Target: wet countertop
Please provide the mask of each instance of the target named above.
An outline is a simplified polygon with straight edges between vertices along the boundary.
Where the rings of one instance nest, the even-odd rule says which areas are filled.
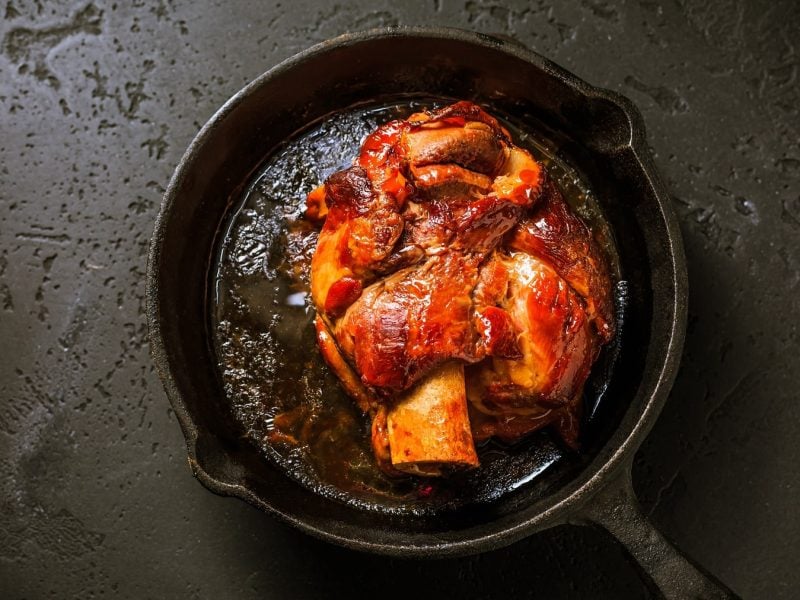
[[[671,192],[684,234],[691,286],[688,337],[680,371],[669,402],[636,459],[633,482],[646,512],[666,535],[745,598],[793,598],[800,587],[800,515],[797,498],[800,481],[800,356],[797,330],[800,314],[800,90],[798,81],[800,4],[793,2],[601,0],[366,2],[135,2],[2,0],[0,9],[0,243],[0,598],[82,597],[295,598],[350,597],[413,598],[650,598],[651,592],[620,546],[597,530],[565,525],[483,556],[428,562],[385,559],[332,547],[288,528],[240,501],[212,496],[190,476],[182,435],[149,358],[143,309],[146,250],[162,192],[180,156],[204,121],[241,86],[297,50],[347,31],[390,25],[445,25],[511,35],[592,83],[621,92],[638,104],[644,116],[655,160]]]

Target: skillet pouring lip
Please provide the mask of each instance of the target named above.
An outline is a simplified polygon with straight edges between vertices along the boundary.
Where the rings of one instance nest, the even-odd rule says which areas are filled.
[[[402,27],[349,33],[315,45],[282,62],[255,79],[230,98],[204,125],[181,158],[162,199],[149,249],[146,280],[146,309],[151,355],[186,439],[189,464],[194,475],[206,488],[218,494],[238,497],[311,535],[348,548],[396,556],[421,556],[434,557],[471,554],[507,545],[543,528],[565,522],[622,469],[628,469],[635,452],[652,426],[666,400],[679,364],[685,331],[688,288],[685,260],[679,227],[667,193],[655,170],[645,144],[645,130],[641,115],[632,102],[618,93],[592,86],[538,54],[517,44],[483,34],[448,28],[408,28]],[[615,106],[625,115],[630,136],[619,147],[632,153],[638,177],[654,198],[652,205],[664,233],[658,242],[666,255],[670,292],[658,307],[672,314],[671,325],[660,334],[659,342],[663,349],[649,379],[649,396],[625,430],[622,422],[594,460],[572,480],[547,496],[542,510],[509,523],[490,524],[488,529],[459,539],[429,536],[422,541],[413,536],[406,539],[388,533],[379,539],[363,539],[347,526],[326,529],[277,506],[249,487],[243,478],[236,482],[213,476],[198,451],[198,440],[202,433],[175,376],[170,349],[174,344],[163,326],[161,268],[168,225],[176,217],[175,200],[189,180],[197,157],[212,139],[215,131],[256,91],[308,61],[318,60],[334,50],[388,38],[417,38],[439,42],[444,46],[453,42],[464,43],[520,60],[570,88],[586,100],[603,100]]]

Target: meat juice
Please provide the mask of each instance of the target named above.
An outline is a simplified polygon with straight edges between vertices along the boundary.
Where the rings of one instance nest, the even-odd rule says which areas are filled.
[[[212,278],[210,326],[224,392],[243,434],[269,459],[281,467],[289,477],[321,494],[370,510],[420,514],[487,502],[524,485],[528,485],[557,462],[570,460],[572,452],[562,448],[546,430],[535,432],[511,447],[492,440],[478,449],[481,468],[439,479],[387,476],[376,466],[370,444],[370,424],[342,389],[317,350],[313,323],[314,311],[309,292],[310,260],[316,244],[317,229],[303,218],[306,194],[334,172],[351,165],[364,137],[382,123],[445,104],[450,100],[406,99],[399,102],[359,106],[331,115],[299,132],[271,153],[233,207],[220,237]],[[618,261],[611,231],[594,196],[582,176],[559,157],[556,139],[491,109],[511,133],[515,143],[531,152],[547,169],[573,210],[588,224],[609,257],[614,279],[619,280]],[[601,400],[617,341],[604,349],[586,388],[584,403],[588,421]],[[621,312],[624,295],[617,293],[617,312]]]

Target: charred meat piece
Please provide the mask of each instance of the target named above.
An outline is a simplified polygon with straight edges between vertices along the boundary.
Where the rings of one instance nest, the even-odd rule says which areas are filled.
[[[335,174],[307,197],[308,220],[323,222],[311,267],[311,292],[317,311],[317,337],[321,352],[349,395],[372,417],[372,445],[377,460],[386,472],[432,476],[479,464],[473,441],[495,436],[509,441],[551,424],[569,444],[576,444],[581,391],[601,345],[613,337],[614,325],[609,268],[588,227],[568,207],[543,170],[527,151],[513,145],[508,132],[492,116],[470,102],[459,102],[444,108],[384,124],[366,138],[353,166]]]

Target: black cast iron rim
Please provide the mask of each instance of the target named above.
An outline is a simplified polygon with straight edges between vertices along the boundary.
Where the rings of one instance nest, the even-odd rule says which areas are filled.
[[[684,339],[688,296],[688,281],[682,241],[677,219],[664,186],[657,174],[646,146],[644,123],[639,111],[631,101],[618,93],[591,85],[542,56],[518,44],[479,33],[449,28],[411,28],[399,27],[346,34],[318,44],[287,59],[261,75],[230,98],[201,129],[179,162],[162,199],[149,249],[146,282],[146,310],[151,354],[169,400],[175,412],[186,440],[189,462],[193,475],[209,490],[220,495],[237,497],[311,535],[348,548],[396,556],[458,556],[495,549],[517,541],[536,531],[567,521],[620,471],[629,468],[634,454],[653,425],[667,398],[678,368]],[[275,78],[302,63],[325,54],[335,48],[355,45],[372,40],[411,37],[464,42],[504,53],[527,62],[590,98],[603,99],[618,106],[627,116],[631,137],[628,143],[643,177],[653,192],[666,230],[664,242],[671,260],[671,274],[674,296],[671,300],[672,325],[667,335],[666,349],[649,398],[634,425],[595,469],[593,463],[581,474],[549,498],[550,506],[533,517],[484,535],[430,544],[374,542],[318,528],[291,514],[277,509],[245,486],[221,481],[210,475],[197,460],[198,430],[172,374],[160,321],[158,268],[167,224],[173,213],[174,200],[192,167],[195,156],[201,151],[213,130],[251,94]]]

